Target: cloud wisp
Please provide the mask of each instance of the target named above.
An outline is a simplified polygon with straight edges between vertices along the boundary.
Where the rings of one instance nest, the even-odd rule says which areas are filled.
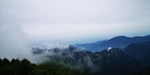
[[[109,38],[113,36],[120,35],[132,36],[139,35],[145,35],[149,34],[150,30],[150,20],[149,22],[150,16],[150,1],[148,0],[126,0],[124,1],[116,0],[64,0],[12,0],[0,0],[0,53],[0,57],[3,58],[5,57],[9,59],[16,58],[27,58],[35,63],[39,56],[36,57],[32,55],[31,48],[27,46],[31,46],[30,45],[31,40],[32,42],[47,41],[41,44],[44,46],[48,49],[56,47],[62,47],[61,44],[66,45],[71,44],[82,43],[86,43],[103,39],[105,39]]]
[[[25,58],[30,58],[32,54],[31,53],[31,49],[29,47],[29,42],[27,37],[25,33],[23,32],[21,27],[19,26],[21,25],[17,25],[13,24],[15,25],[0,25],[0,37],[1,35],[0,40],[0,49],[1,47],[0,52],[0,57],[2,58],[6,58],[10,59],[15,58],[22,58],[20,59]]]

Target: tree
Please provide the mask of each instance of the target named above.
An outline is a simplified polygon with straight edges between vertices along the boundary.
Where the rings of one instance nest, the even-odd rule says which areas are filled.
[[[16,71],[17,72],[20,62],[20,60],[18,59],[12,59],[10,63],[11,63],[11,65],[12,69]]]
[[[0,75],[16,75],[15,69],[14,71],[11,67],[11,66],[6,65],[0,68],[2,68],[0,71]]]
[[[16,64],[20,63],[20,60],[19,59],[12,59],[11,61],[11,65],[12,64],[18,63]]]
[[[4,58],[3,61],[3,65],[10,65],[10,61],[6,58]]]
[[[23,59],[20,63],[18,70],[18,73],[21,75],[28,75],[34,68],[34,67],[29,60],[25,59]]]
[[[0,67],[2,64],[3,60],[0,58]]]

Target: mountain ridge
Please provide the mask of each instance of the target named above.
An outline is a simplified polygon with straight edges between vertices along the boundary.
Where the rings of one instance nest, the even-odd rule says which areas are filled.
[[[62,63],[66,65],[72,66],[73,67],[75,66],[76,68],[84,70],[86,72],[91,75],[117,75],[124,72],[128,74],[131,74],[137,71],[142,69],[144,66],[144,64],[135,58],[131,56],[130,55],[125,53],[122,49],[116,48],[112,48],[109,50],[104,50],[100,52],[94,52],[88,51],[84,52],[77,49],[79,48],[72,46],[71,46],[67,48],[62,50],[63,49],[58,49],[60,48],[48,50],[48,52],[46,52],[46,54],[45,58],[49,61],[54,61]],[[52,51],[55,54],[51,55]],[[38,54],[40,53],[38,52],[37,52]]]
[[[100,51],[101,51],[108,48],[109,47],[116,47],[123,48],[128,45],[132,43],[136,43],[141,42],[150,41],[150,35],[145,35],[147,36],[137,36],[133,37],[121,36],[117,36],[112,38],[108,40],[104,40],[97,43],[97,42],[82,44],[75,44],[75,46],[82,48],[86,49],[85,50]]]

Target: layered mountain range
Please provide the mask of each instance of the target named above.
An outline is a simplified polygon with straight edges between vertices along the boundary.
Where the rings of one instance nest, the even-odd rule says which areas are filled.
[[[92,43],[80,44],[75,44],[75,46],[83,48],[86,50],[99,51],[101,51],[108,48],[109,47],[116,47],[123,48],[128,45],[132,43],[136,43],[145,42],[150,40],[150,35],[145,35],[147,36],[139,36],[131,37],[121,36],[117,36],[108,40],[104,40]]]
[[[52,61],[63,63],[63,64],[68,65],[71,67],[75,67],[84,71],[86,71],[91,75],[118,75],[124,73],[131,74],[143,68],[144,66],[144,64],[140,61],[133,57],[128,54],[127,54],[121,49],[117,48],[113,48],[109,50],[104,50],[100,52],[96,52],[86,51],[87,52],[80,51],[75,47],[71,46],[66,49],[63,50],[59,49],[52,49],[48,51],[51,52],[44,57],[48,59],[46,60]],[[52,56],[51,53],[53,50],[54,54]],[[37,53],[39,54],[38,51]],[[34,53],[36,53],[35,51]],[[49,61],[45,61],[47,62]]]
[[[36,55],[46,55],[43,57],[47,59],[45,62],[53,61],[58,62],[72,68],[76,68],[76,69],[84,71],[86,74],[87,75],[149,75],[150,73],[149,74],[150,69],[148,65],[150,65],[150,57],[149,59],[150,53],[150,37],[148,36],[136,37],[132,37],[118,36],[106,41],[98,42],[86,45],[86,47],[87,49],[89,45],[89,48],[93,49],[94,46],[94,49],[98,49],[98,50],[94,50],[94,52],[89,50],[83,50],[81,49],[77,46],[72,45],[67,48],[57,48],[46,50],[41,49],[37,48],[33,48],[33,54]],[[102,44],[103,44],[104,47],[102,48],[103,50],[99,50]],[[112,48],[107,49],[103,49],[105,47],[109,47],[111,46]],[[81,44],[80,45],[81,47]],[[100,44],[100,47],[99,46]],[[119,48],[116,48],[117,47]]]

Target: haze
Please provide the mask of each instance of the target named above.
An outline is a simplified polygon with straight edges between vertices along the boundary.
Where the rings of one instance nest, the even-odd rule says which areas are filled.
[[[7,25],[7,27],[13,27],[18,28],[18,26],[20,26],[20,30],[22,30],[23,34],[27,36],[30,41],[48,41],[54,43],[60,43],[69,44],[82,43],[91,42],[108,38],[119,35],[133,36],[138,35],[144,35],[149,34],[150,30],[150,20],[149,22],[150,16],[150,1],[148,0],[121,0],[123,1],[117,0],[54,0],[4,0],[0,0],[0,26],[4,26]],[[4,34],[8,34],[12,35],[12,33],[5,31],[7,32],[1,32]],[[5,37],[0,39],[5,40]],[[19,33],[14,33],[17,34]]]

